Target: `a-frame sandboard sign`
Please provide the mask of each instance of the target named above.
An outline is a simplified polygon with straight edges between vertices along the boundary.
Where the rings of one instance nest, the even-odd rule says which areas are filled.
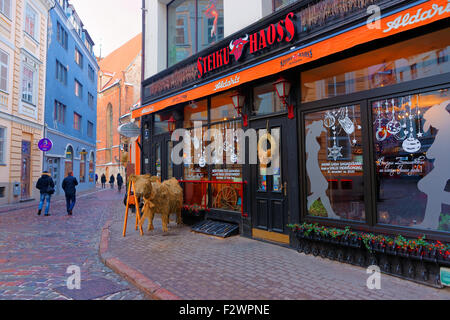
[[[142,226],[141,225],[140,220],[141,222],[141,217],[140,212],[139,203],[138,199],[136,195],[136,191],[134,182],[130,180],[127,193],[127,202],[125,216],[124,226],[123,233],[123,237],[126,237],[126,233],[128,221],[128,217],[130,206],[130,205],[134,205],[136,209],[136,232],[139,228],[141,236],[143,236],[144,235]],[[133,189],[133,195],[130,194]]]

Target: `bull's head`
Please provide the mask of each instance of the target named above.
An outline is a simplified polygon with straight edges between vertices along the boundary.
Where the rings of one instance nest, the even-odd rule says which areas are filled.
[[[243,50],[245,46],[249,41],[248,42],[249,37],[247,34],[245,38],[243,38],[231,41],[229,48],[230,48],[230,54],[234,55],[236,61],[238,61],[241,57],[243,53]]]

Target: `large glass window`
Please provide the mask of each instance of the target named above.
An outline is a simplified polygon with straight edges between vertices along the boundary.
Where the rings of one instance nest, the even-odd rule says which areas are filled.
[[[22,90],[22,99],[27,102],[31,104],[35,103],[34,102],[34,76],[35,72],[33,68],[29,67],[28,65],[24,65],[23,68]]]
[[[168,65],[169,67],[183,60],[223,38],[224,37],[223,18],[223,0],[176,0],[168,5]]]
[[[294,2],[298,0],[272,0],[273,2],[273,7],[274,11],[278,10],[283,8],[289,4],[293,3]]]
[[[253,110],[253,115],[264,115],[281,111],[283,111],[284,107],[276,92],[274,87],[272,83],[268,83],[263,85],[255,87],[253,90],[254,95]]]
[[[195,102],[192,102],[184,108],[184,128],[193,128],[196,121],[207,122],[208,120],[208,103],[206,99],[204,100],[199,101]]]
[[[211,184],[212,208],[234,211],[241,211],[242,201],[240,191],[242,186],[238,184],[227,184],[230,182],[243,182],[242,165],[238,163],[239,154],[241,153],[238,136],[235,132],[241,128],[241,123],[237,121],[218,124],[212,126],[213,132],[219,136],[212,138],[213,143],[217,138],[221,142],[218,150],[214,150],[212,162],[213,163],[211,176],[213,181],[222,182],[219,184]]]
[[[37,37],[37,27],[36,29],[37,23],[37,14],[35,10],[29,5],[27,3],[26,7],[25,18],[25,32],[33,38],[36,39]]]
[[[450,72],[450,28],[442,30],[376,50],[360,55],[310,70],[302,74],[302,102],[309,102],[353,93],[382,87]]]
[[[307,188],[308,192],[308,212],[309,216],[358,221],[365,221],[365,210],[363,180],[363,153],[362,140],[361,111],[359,105],[349,105],[317,112],[305,114],[305,124],[306,132],[305,136],[306,166],[308,178]]]
[[[9,55],[5,52],[1,50],[0,51],[0,90],[5,91],[3,92],[8,92],[8,84],[9,64]]]
[[[233,120],[238,118],[239,116],[236,110],[233,105],[232,98],[231,99],[232,92],[226,92],[226,93],[216,96],[211,99],[211,110],[210,112],[211,122],[217,122]]]
[[[427,93],[410,95],[386,99],[381,99],[372,103],[372,112],[374,120],[373,138],[375,145],[376,177],[376,192],[378,208],[378,223],[429,230],[450,232],[450,153],[448,149],[450,142],[450,91],[446,89]]]

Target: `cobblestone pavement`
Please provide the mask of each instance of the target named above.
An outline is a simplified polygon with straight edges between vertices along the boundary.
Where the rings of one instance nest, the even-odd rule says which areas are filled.
[[[121,286],[126,287],[125,291],[100,298],[104,300],[139,300],[144,299],[144,295],[117,275],[100,261],[98,254],[99,242],[102,228],[113,212],[109,208],[123,200],[123,194],[119,195],[116,191],[107,190],[82,195],[78,198],[73,217],[68,217],[65,210],[65,201],[54,201],[50,211],[51,217],[37,216],[37,208],[19,208],[14,211],[0,213],[0,300],[65,300],[69,298],[55,292],[55,288],[66,286],[66,281],[69,276],[66,272],[69,266],[75,265],[81,267],[81,285],[83,290],[83,280],[108,279]]]
[[[366,284],[369,276],[365,269],[301,254],[291,249],[240,237],[235,237],[224,240],[194,233],[187,227],[179,227],[172,221],[170,225],[170,232],[163,234],[160,220],[155,219],[155,229],[153,233],[145,232],[145,236],[141,237],[138,232],[134,231],[133,216],[130,220],[126,238],[122,237],[123,216],[117,210],[124,210],[118,206],[110,227],[110,236],[108,255],[113,256],[178,297],[187,300],[315,300],[319,299],[334,300],[450,300],[450,289],[439,290],[382,274],[382,289],[374,291],[368,289]]]

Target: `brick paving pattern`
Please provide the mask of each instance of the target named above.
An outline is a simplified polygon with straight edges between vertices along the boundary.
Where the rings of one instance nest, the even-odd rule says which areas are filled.
[[[98,252],[101,230],[112,213],[110,207],[122,201],[124,196],[112,191],[108,190],[89,194],[84,194],[78,197],[74,217],[67,217],[64,201],[53,201],[50,212],[50,217],[37,216],[37,207],[30,207],[30,204],[18,205],[17,210],[6,210],[0,211],[0,300],[64,300],[68,298],[53,291],[58,287],[65,286],[68,276],[65,272],[70,265],[78,265],[81,269],[82,288],[83,280],[108,279],[119,285],[127,287],[125,291],[100,298],[104,300],[141,300],[145,298],[141,292],[129,284],[102,263],[99,258]]]
[[[151,233],[146,232],[143,238],[134,230],[133,215],[130,219],[127,237],[122,238],[123,216],[123,207],[117,206],[109,229],[110,233],[108,252],[108,256],[114,256],[127,265],[142,273],[152,281],[182,299],[189,300],[311,300],[315,299],[338,300],[408,300],[412,299],[429,300],[450,300],[450,289],[436,289],[382,274],[382,290],[369,290],[366,284],[369,276],[364,269],[298,253],[291,249],[240,237],[235,237],[223,240],[213,237],[192,233],[188,227],[179,227],[171,221],[169,233],[163,234],[160,220],[155,218],[155,231]]]

